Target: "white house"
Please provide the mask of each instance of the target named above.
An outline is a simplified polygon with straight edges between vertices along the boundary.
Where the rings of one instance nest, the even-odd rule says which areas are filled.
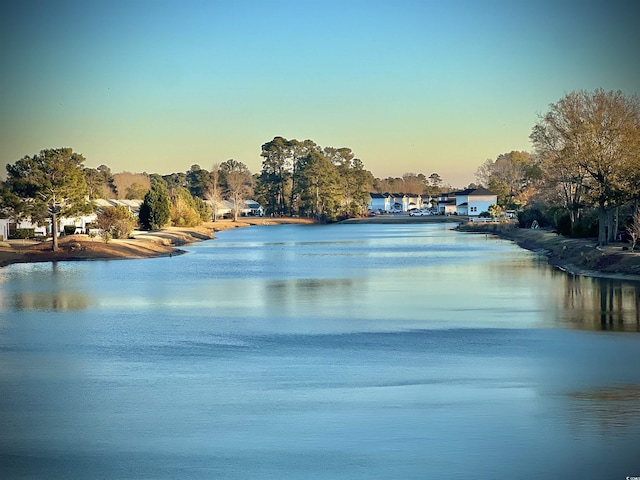
[[[245,216],[264,216],[264,209],[260,204],[253,200],[244,200],[244,208],[242,208],[241,214]]]
[[[370,211],[380,210],[384,212],[388,212],[394,210],[394,209],[406,212],[413,209],[427,208],[431,206],[430,202],[431,198],[427,195],[423,196],[418,194],[392,193],[386,192],[382,194],[378,193],[370,193],[370,198],[368,207]]]
[[[24,220],[16,222],[11,218],[0,218],[0,241],[8,240],[10,232],[14,229],[33,229],[35,235],[42,236],[48,236],[49,225],[42,226],[38,226],[32,223],[28,220]]]
[[[422,204],[422,200],[420,195],[416,194],[407,194],[400,192],[396,193],[385,193],[384,195],[388,196],[388,206],[387,211],[394,210],[398,210],[404,212],[406,212],[412,209],[420,208]]]
[[[0,219],[0,239],[8,239],[10,230],[17,229],[34,229],[35,235],[47,237],[51,235],[51,229],[50,220],[43,226],[39,226],[26,219],[16,223],[11,217],[6,219]],[[74,226],[74,233],[87,233],[88,225],[96,222],[97,218],[97,213],[69,217],[59,217],[58,233],[63,233],[65,227]],[[93,203],[96,207],[98,211],[105,207],[114,207],[118,205],[124,206],[133,214],[137,216],[139,212],[143,200],[94,199]]]
[[[382,210],[380,211],[386,212],[391,210],[391,195],[387,193],[382,194],[378,193],[370,193],[370,199],[368,207],[370,211]]]
[[[438,200],[438,214],[443,215],[451,215],[456,213],[456,199],[454,193],[444,193],[439,195]]]
[[[404,194],[403,199],[403,211],[408,211],[414,209],[418,209],[422,208],[422,197],[418,194]]]
[[[474,189],[468,189],[461,191],[455,193],[456,212],[458,215],[471,216],[478,216],[480,213],[488,211],[490,205],[497,203],[497,195],[482,186]]]

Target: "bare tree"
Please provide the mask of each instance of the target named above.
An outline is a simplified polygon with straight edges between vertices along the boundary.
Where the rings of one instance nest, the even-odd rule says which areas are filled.
[[[634,251],[635,247],[637,243],[640,238],[640,210],[636,210],[632,218],[631,223],[627,226],[626,230],[629,235],[631,239],[631,251]]]
[[[226,193],[233,203],[233,211],[234,221],[237,221],[238,215],[241,209],[243,203],[251,192],[253,184],[253,178],[245,164],[235,160],[231,159],[221,163],[220,170],[224,173],[226,189]]]
[[[633,196],[631,173],[638,170],[640,161],[640,100],[635,96],[627,97],[620,91],[606,91],[598,89],[593,92],[582,91],[570,93],[551,106],[549,112],[542,116],[534,127],[531,138],[539,154],[552,160],[555,165],[562,163],[573,185],[582,187],[586,197],[598,207],[599,217],[598,244],[607,244],[615,235],[614,229],[609,228],[611,212],[625,198]],[[581,175],[580,183],[574,183],[571,173]]]
[[[218,205],[221,201],[220,190],[220,173],[221,167],[219,163],[214,163],[211,168],[209,185],[205,194],[206,199],[210,200],[212,204],[212,218],[213,222],[217,221],[217,215]]]

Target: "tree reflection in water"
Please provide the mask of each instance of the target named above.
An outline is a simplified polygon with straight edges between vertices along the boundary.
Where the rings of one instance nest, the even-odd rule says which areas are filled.
[[[620,280],[593,278],[567,275],[566,278],[563,302],[563,319],[575,327],[596,330],[635,331],[640,333],[640,283],[625,282]]]
[[[637,424],[640,414],[640,385],[631,384],[607,387],[584,391],[575,391],[568,394],[572,402],[572,418],[576,428],[584,428],[597,427],[601,433],[611,433],[622,434],[621,429]]]

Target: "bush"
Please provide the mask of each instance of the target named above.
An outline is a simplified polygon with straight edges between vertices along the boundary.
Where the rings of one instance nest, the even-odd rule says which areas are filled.
[[[572,228],[571,236],[575,238],[593,238],[598,236],[599,221],[598,220],[598,213],[596,209],[592,209],[584,212],[579,220],[575,222]]]
[[[35,237],[35,228],[17,228],[9,232],[9,239],[29,239]]]
[[[572,226],[570,216],[567,212],[559,216],[556,220],[556,229],[558,233],[564,236],[568,236],[572,234]]]
[[[73,235],[75,232],[77,227],[74,225],[64,225],[63,228],[63,232],[61,232],[65,235]]]
[[[530,228],[535,219],[540,227],[544,227],[549,226],[550,223],[545,215],[538,209],[534,208],[518,212],[518,219],[520,228]]]
[[[484,211],[479,214],[480,219],[481,218],[492,218],[492,216],[488,211]]]
[[[201,217],[196,209],[191,204],[194,202],[190,202],[181,196],[175,196],[171,206],[171,221],[173,226],[182,227],[193,227],[202,223]]]
[[[123,205],[118,205],[115,207],[104,207],[102,211],[97,214],[97,224],[102,231],[108,233],[113,238],[127,238],[135,228],[137,222],[134,215]]]

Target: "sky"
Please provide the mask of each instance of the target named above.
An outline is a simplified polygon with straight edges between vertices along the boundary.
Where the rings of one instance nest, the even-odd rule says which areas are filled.
[[[5,165],[46,148],[70,147],[84,155],[86,167],[109,166],[114,173],[122,171],[166,174],[188,170],[194,163],[205,169],[232,158],[246,164],[253,173],[261,171],[261,146],[276,136],[299,140],[310,139],[322,146],[349,147],[377,178],[397,177],[407,173],[438,173],[446,183],[460,188],[475,180],[475,171],[484,161],[513,150],[531,150],[529,135],[539,115],[569,92],[579,90],[620,90],[627,95],[640,94],[640,4],[635,0],[454,0],[450,1],[412,0],[156,0],[64,1],[4,0],[0,5],[0,168],[6,179]]]

